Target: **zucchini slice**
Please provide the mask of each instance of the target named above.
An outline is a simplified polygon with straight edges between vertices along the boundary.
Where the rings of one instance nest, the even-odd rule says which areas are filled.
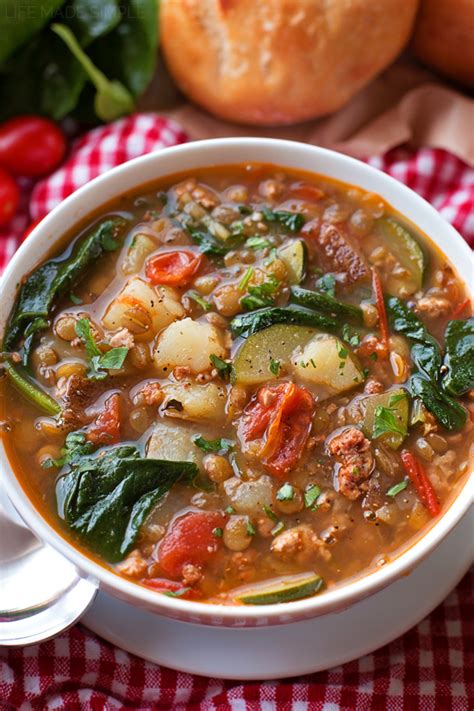
[[[284,263],[288,271],[289,279],[289,284],[300,284],[303,280],[306,274],[307,260],[307,247],[304,241],[300,239],[296,239],[286,244],[277,251],[280,258]]]
[[[281,368],[289,364],[291,356],[297,347],[303,347],[316,333],[315,329],[303,326],[281,324],[277,324],[253,334],[245,341],[238,351],[234,360],[232,378],[235,383],[245,385],[256,385],[277,378]]]
[[[388,431],[375,438],[380,442],[393,449],[399,448],[407,434],[409,418],[409,397],[407,391],[402,388],[398,388],[380,394],[368,396],[364,399],[365,411],[364,419],[362,423],[362,429],[365,435],[370,438],[374,438],[377,433],[376,427],[378,419],[382,418],[383,422],[387,425],[387,430],[393,425],[392,431]]]
[[[281,580],[265,588],[257,589],[240,594],[235,598],[244,604],[262,605],[269,604],[284,603],[309,597],[319,592],[323,585],[323,579],[318,574],[314,574],[307,577],[297,579],[285,580]]]
[[[425,255],[421,247],[409,231],[396,220],[390,217],[377,220],[375,224],[375,231],[387,248],[394,256],[408,275],[391,275],[386,282],[387,291],[391,294],[397,296],[408,296],[416,292],[422,287],[426,261]]]

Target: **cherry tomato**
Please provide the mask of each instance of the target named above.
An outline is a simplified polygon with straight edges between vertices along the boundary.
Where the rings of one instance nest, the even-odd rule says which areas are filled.
[[[19,190],[17,185],[13,178],[4,170],[0,167],[0,225],[4,225],[8,223],[16,213],[19,204],[20,196]]]
[[[188,563],[195,565],[202,565],[216,553],[222,540],[213,532],[225,524],[226,517],[218,512],[199,511],[185,514],[174,521],[159,545],[158,554],[158,560],[163,571],[172,577],[180,577],[184,565]]]
[[[106,401],[103,409],[96,418],[94,422],[88,427],[87,438],[93,445],[109,445],[118,443],[120,440],[120,397],[117,393],[113,393]]]
[[[36,177],[47,174],[57,167],[64,157],[66,146],[64,135],[55,123],[47,119],[35,116],[20,116],[4,122],[0,127],[0,165],[17,175]]]
[[[297,464],[309,435],[314,411],[314,400],[309,391],[290,382],[285,382],[279,384],[261,387],[253,397],[245,409],[238,430],[239,437],[245,450],[248,442],[261,440],[259,456],[266,469],[273,475],[279,478],[285,477],[290,470]]]
[[[186,285],[200,266],[202,259],[202,255],[183,250],[177,250],[175,251],[162,253],[150,258],[146,263],[145,272],[149,281],[156,285],[160,284],[165,285]]]
[[[39,218],[39,219],[32,221],[25,230],[21,238],[21,241],[24,241],[38,224],[42,221],[43,218]]]

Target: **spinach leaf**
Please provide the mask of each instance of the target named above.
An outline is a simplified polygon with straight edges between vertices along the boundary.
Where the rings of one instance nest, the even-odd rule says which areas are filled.
[[[129,89],[134,97],[139,96],[147,87],[153,76],[156,61],[158,38],[158,5],[156,0],[121,0],[120,5],[122,17],[116,28],[93,44],[90,49],[90,55],[94,62],[109,76],[119,81]]]
[[[262,210],[263,217],[268,222],[275,223],[275,222],[280,224],[288,230],[294,233],[299,232],[305,223],[305,217],[300,213],[295,213],[281,210],[279,211],[274,211],[269,208],[265,207]]]
[[[450,431],[454,431],[461,430],[467,422],[467,411],[456,401],[448,395],[442,392],[435,382],[428,380],[418,373],[409,378],[409,387],[411,392],[414,397],[419,397],[427,409],[437,418],[444,428]]]
[[[390,297],[387,301],[387,313],[392,330],[405,336],[412,343],[411,356],[416,367],[429,378],[437,382],[439,375],[439,369],[441,365],[441,351],[438,343],[428,332],[425,326],[407,305],[395,297]]]
[[[444,362],[447,372],[442,381],[442,385],[445,391],[452,395],[461,395],[474,387],[474,317],[466,320],[454,320],[449,322],[444,333],[446,350]]]
[[[65,443],[61,451],[61,457],[56,460],[51,458],[46,460],[42,465],[43,468],[48,468],[55,467],[60,468],[67,464],[71,464],[78,461],[83,457],[91,454],[94,448],[93,444],[87,440],[85,432],[79,431],[77,432],[69,432],[66,437]]]
[[[0,64],[15,51],[20,48],[47,24],[53,16],[55,11],[63,4],[64,0],[0,0]]]
[[[66,25],[58,23],[52,23],[51,28],[64,42],[72,54],[79,63],[96,90],[94,101],[94,109],[97,116],[104,121],[112,121],[133,111],[135,107],[134,100],[128,89],[120,82],[116,80],[109,80],[106,76],[91,60],[81,47],[74,35]]]
[[[338,300],[329,294],[310,290],[297,286],[292,286],[290,290],[290,302],[318,311],[331,316],[343,316],[353,318],[362,324],[362,311],[359,307]]]
[[[94,40],[108,33],[116,27],[121,20],[121,12],[117,0],[70,0],[59,9],[54,18],[56,22],[67,23],[82,47],[86,47]]]
[[[308,309],[296,306],[288,307],[272,307],[260,309],[249,313],[241,314],[233,318],[230,324],[231,333],[235,336],[239,336],[246,338],[255,333],[268,327],[279,323],[309,326],[323,330],[329,331],[333,331],[337,329],[338,324],[336,320],[320,314]]]
[[[83,239],[73,255],[63,256],[45,263],[32,272],[20,290],[15,307],[6,330],[3,345],[3,351],[13,351],[21,338],[25,334],[24,354],[23,363],[27,364],[34,336],[37,332],[48,326],[48,319],[55,300],[68,291],[84,274],[88,266],[95,262],[111,247],[110,239],[122,231],[125,221],[120,217],[113,217],[105,220],[97,226]]]
[[[198,470],[195,464],[190,462],[175,462],[142,458],[134,446],[121,445],[92,456],[84,456],[70,464],[68,470],[57,480],[56,493],[58,512],[70,529],[75,532],[89,548],[112,563],[122,560],[132,548],[146,519],[155,505],[176,482],[184,479],[191,480],[197,476]]]

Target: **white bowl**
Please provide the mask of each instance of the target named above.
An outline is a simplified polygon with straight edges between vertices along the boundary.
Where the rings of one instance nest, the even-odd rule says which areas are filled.
[[[135,159],[104,174],[78,190],[58,206],[36,227],[11,260],[2,279],[2,297],[0,325],[2,331],[14,299],[17,285],[23,276],[36,267],[49,252],[58,238],[87,215],[116,197],[141,185],[167,175],[200,167],[256,161],[309,171],[340,180],[378,194],[430,237],[444,253],[473,293],[473,256],[467,245],[455,230],[424,200],[408,188],[387,175],[361,162],[338,153],[300,143],[260,138],[232,138],[196,142],[170,148]],[[468,480],[447,511],[407,550],[381,569],[311,598],[287,604],[249,607],[212,605],[164,596],[124,579],[96,563],[73,546],[47,523],[25,494],[10,465],[2,443],[0,450],[3,479],[8,496],[27,525],[45,542],[52,546],[77,566],[83,576],[98,581],[102,590],[129,603],[172,618],[200,624],[236,627],[250,627],[295,622],[342,610],[408,574],[443,540],[466,512],[472,501],[472,488]]]

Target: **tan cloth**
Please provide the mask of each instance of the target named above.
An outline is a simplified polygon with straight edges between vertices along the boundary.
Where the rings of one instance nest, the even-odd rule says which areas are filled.
[[[163,112],[178,122],[193,139],[230,136],[266,136],[297,140],[331,148],[359,157],[378,154],[403,143],[444,148],[455,154],[474,166],[474,100],[443,83],[435,76],[407,59],[401,59],[385,71],[344,107],[331,116],[290,127],[266,128],[249,127],[225,122],[210,115],[190,103],[179,104]],[[156,108],[152,101],[153,88],[141,108]]]

